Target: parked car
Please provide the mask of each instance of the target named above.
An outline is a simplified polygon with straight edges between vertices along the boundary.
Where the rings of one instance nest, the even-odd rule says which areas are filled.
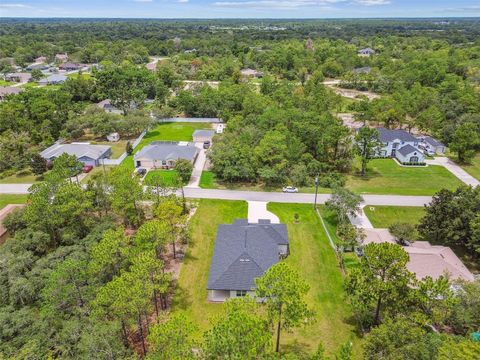
[[[141,177],[145,176],[145,175],[147,172],[148,171],[144,168],[139,167],[135,169],[135,174]]]
[[[204,149],[208,149],[209,148],[211,144],[210,141],[204,141],[203,146]]]
[[[291,186],[285,186],[287,187],[283,187],[282,191],[285,193],[298,193],[298,188]]]
[[[93,166],[91,165],[85,165],[83,168],[83,172],[85,173],[89,173],[93,168]]]

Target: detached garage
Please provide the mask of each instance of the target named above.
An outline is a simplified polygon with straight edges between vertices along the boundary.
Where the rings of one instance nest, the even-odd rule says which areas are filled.
[[[192,136],[194,142],[199,142],[212,141],[213,135],[214,137],[215,131],[213,130],[195,130]]]

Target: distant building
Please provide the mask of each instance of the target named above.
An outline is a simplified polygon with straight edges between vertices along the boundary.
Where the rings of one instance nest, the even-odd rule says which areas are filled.
[[[58,143],[51,146],[40,153],[42,157],[49,161],[52,161],[58,157],[65,153],[76,156],[79,161],[86,165],[97,166],[101,165],[101,159],[109,158],[111,155],[111,147],[106,145],[93,145],[89,143],[81,143],[59,144]]]
[[[119,136],[118,132],[113,132],[115,133],[112,133],[108,135],[107,136],[107,140],[110,142],[116,142],[120,140],[120,134]]]
[[[188,142],[155,141],[144,147],[134,155],[134,159],[135,167],[141,167],[149,169],[170,169],[175,167],[176,162],[180,159],[184,159],[189,161],[193,164],[198,156],[199,150],[194,143]]]
[[[32,77],[30,73],[14,72],[16,73],[9,73],[5,75],[5,80],[8,81],[20,83],[26,82],[30,81]]]
[[[35,60],[35,63],[45,63],[47,60],[48,59],[44,56],[39,56],[41,57],[37,57]]]
[[[54,74],[39,80],[39,85],[56,85],[63,84],[68,78],[69,77],[59,74]]]
[[[263,72],[248,68],[240,70],[241,75],[245,77],[252,78],[261,78],[265,75],[264,74]]]
[[[230,298],[249,296],[255,296],[255,279],[261,277],[267,270],[289,254],[289,245],[287,228],[285,224],[273,224],[268,220],[261,220],[257,223],[249,223],[247,219],[237,220],[232,224],[222,224],[218,226],[214,251],[211,263],[207,287],[209,301],[222,302]]]
[[[97,106],[107,112],[117,114],[123,114],[122,110],[118,109],[112,105],[110,99],[105,99],[96,104],[98,105]]]
[[[361,49],[357,52],[359,56],[365,56],[367,57],[375,54],[375,50],[371,48],[368,47],[368,48]]]
[[[85,66],[84,64],[74,63],[68,62],[66,62],[59,65],[59,69],[61,70],[70,71],[74,71],[83,69]]]
[[[363,67],[359,68],[356,68],[351,71],[355,74],[369,74],[371,71],[371,67]]]
[[[46,70],[50,68],[49,65],[42,63],[35,63],[26,67],[27,72],[28,71],[37,70]]]
[[[55,61],[58,62],[62,63],[67,62],[69,58],[68,57],[67,53],[63,53],[65,54],[56,54],[55,57]]]
[[[3,101],[7,96],[20,93],[23,89],[18,87],[14,87],[8,86],[6,87],[0,87],[0,101]]]

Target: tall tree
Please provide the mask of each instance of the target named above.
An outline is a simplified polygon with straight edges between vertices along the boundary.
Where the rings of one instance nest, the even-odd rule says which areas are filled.
[[[173,256],[174,260],[176,257],[176,244],[179,239],[179,236],[182,232],[182,227],[186,227],[186,217],[183,213],[182,207],[178,205],[176,199],[169,199],[159,203],[155,210],[155,214],[158,219],[162,221],[166,224],[168,229],[167,233],[172,246]]]
[[[379,146],[380,146],[379,133],[377,129],[364,126],[359,129],[355,137],[355,149],[357,153],[361,158],[361,172],[362,176],[365,176],[367,169],[368,162],[374,157]]]
[[[470,122],[465,122],[457,127],[453,134],[452,139],[449,145],[451,150],[457,153],[458,160],[463,163],[471,161],[475,154],[475,149],[477,149],[480,143],[480,135],[478,125]]]
[[[276,323],[276,352],[280,352],[280,337],[282,329],[287,330],[293,327],[296,327],[303,323],[311,317],[313,313],[308,308],[304,298],[309,289],[309,285],[303,280],[297,272],[284,262],[279,262],[271,267],[261,278],[256,279],[256,296],[263,299],[267,307],[268,319],[272,324]]]
[[[360,204],[362,200],[362,197],[345,188],[341,187],[335,187],[330,199],[326,203],[327,207],[335,212],[337,216],[339,223],[346,223],[349,221],[349,217],[356,217],[356,213],[360,210]]]

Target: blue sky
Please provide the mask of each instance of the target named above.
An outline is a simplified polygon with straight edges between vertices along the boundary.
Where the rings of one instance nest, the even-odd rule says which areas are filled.
[[[476,17],[480,16],[480,0],[79,0],[0,0],[0,17],[94,17],[153,18],[331,18],[386,17],[450,17],[465,16]]]

